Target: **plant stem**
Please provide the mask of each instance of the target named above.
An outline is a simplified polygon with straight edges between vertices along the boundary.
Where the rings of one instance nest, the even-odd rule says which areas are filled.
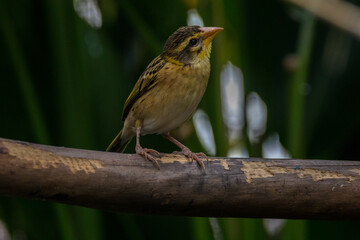
[[[297,53],[298,57],[298,66],[291,79],[289,103],[289,118],[288,133],[289,149],[293,157],[297,158],[306,156],[306,151],[304,141],[304,132],[305,128],[304,119],[304,107],[305,97],[304,90],[306,86],[311,52],[312,42],[314,33],[315,19],[314,15],[306,12],[303,16],[301,24]]]

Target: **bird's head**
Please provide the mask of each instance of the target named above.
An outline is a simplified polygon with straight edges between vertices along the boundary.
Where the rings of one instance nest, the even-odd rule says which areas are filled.
[[[183,65],[194,64],[206,59],[210,58],[211,48],[211,43],[213,39],[217,34],[223,30],[223,28],[213,27],[185,26],[187,27],[181,27],[177,30],[170,36],[166,42],[161,55],[168,61],[179,65]]]

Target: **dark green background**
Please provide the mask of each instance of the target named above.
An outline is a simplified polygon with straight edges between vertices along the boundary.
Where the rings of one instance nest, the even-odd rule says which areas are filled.
[[[200,107],[208,113],[214,130],[218,156],[225,156],[227,151],[227,138],[221,113],[219,78],[222,67],[228,60],[243,70],[246,93],[256,91],[268,106],[267,135],[278,132],[282,143],[295,158],[306,158],[359,160],[360,118],[359,110],[360,96],[360,47],[358,39],[282,1],[251,1],[225,0],[177,1],[155,0],[151,1],[109,0],[100,0],[99,4],[103,17],[102,29],[93,29],[75,13],[72,1],[58,0],[24,0],[12,1],[0,0],[0,137],[68,147],[104,150],[122,126],[120,119],[123,104],[133,85],[148,63],[159,53],[168,36],[179,26],[186,25],[187,10],[195,5],[207,26],[222,26],[225,30],[215,39],[212,56],[212,70],[209,86]],[[0,219],[5,223],[13,237],[24,235],[28,239],[212,239],[212,233],[208,218],[161,217],[125,215],[38,201],[0,197]],[[315,221],[294,220],[287,222],[279,239],[359,239],[359,222]],[[219,219],[225,239],[268,239],[260,219]],[[161,151],[172,151],[176,148],[158,136],[145,136],[142,141],[144,146],[153,147]],[[193,130],[191,135],[181,140],[195,151],[203,151]],[[258,146],[248,145],[251,156],[259,156]],[[291,56],[296,59],[296,66],[290,69],[285,62]],[[307,94],[300,94],[298,89],[299,84],[310,90]],[[134,152],[134,143],[128,146],[127,152]]]

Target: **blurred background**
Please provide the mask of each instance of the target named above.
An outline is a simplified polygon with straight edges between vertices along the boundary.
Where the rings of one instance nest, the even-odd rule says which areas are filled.
[[[194,23],[221,27],[225,29],[214,41],[211,60],[212,70],[207,91],[193,119],[174,131],[173,135],[195,151],[204,151],[209,155],[242,157],[295,158],[359,160],[360,150],[360,93],[359,1],[309,0],[272,1],[206,0],[151,1],[109,0],[22,0],[12,1],[0,0],[0,137],[75,148],[104,150],[122,127],[121,116],[123,105],[135,82],[150,61],[159,54],[168,36],[180,26]],[[120,214],[45,202],[0,196],[0,239],[87,239],[299,239],[360,239],[359,222],[289,220],[169,217]],[[142,145],[165,152],[176,150],[175,146],[157,135],[142,137]],[[125,152],[134,153],[134,141]]]

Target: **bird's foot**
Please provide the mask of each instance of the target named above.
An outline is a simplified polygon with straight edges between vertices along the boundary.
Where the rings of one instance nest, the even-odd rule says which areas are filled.
[[[156,159],[153,155],[154,155],[158,158],[160,158],[160,153],[157,151],[153,149],[142,148],[141,146],[136,146],[136,153],[144,157],[145,159],[150,161],[154,163],[160,171],[160,167],[157,160]]]
[[[190,159],[192,163],[195,160],[199,166],[203,168],[205,171],[205,167],[204,164],[200,158],[201,157],[206,158],[206,159],[208,163],[208,159],[207,155],[201,152],[199,153],[193,153],[189,148],[185,147],[184,147],[181,152],[178,152],[176,151],[172,153],[177,154],[181,154]]]

